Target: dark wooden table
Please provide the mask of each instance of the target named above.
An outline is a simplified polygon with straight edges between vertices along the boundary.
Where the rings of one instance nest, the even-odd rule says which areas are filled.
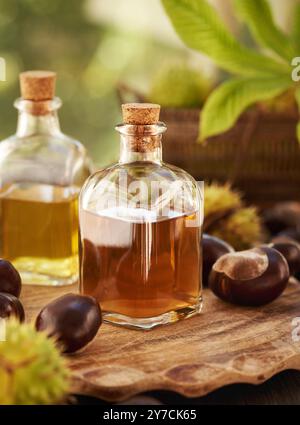
[[[208,394],[216,388],[222,388],[232,382],[246,382],[261,383],[279,371],[291,368],[300,368],[300,348],[292,343],[291,326],[293,318],[298,317],[300,309],[300,284],[291,281],[289,287],[282,296],[271,305],[254,309],[228,305],[219,300],[206,289],[205,296],[206,301],[202,315],[173,325],[173,327],[162,327],[150,333],[140,333],[107,325],[103,326],[93,343],[82,352],[70,357],[68,361],[73,373],[72,392],[114,401],[123,400],[132,395],[147,391],[152,392],[152,388],[161,388],[153,394],[165,403],[210,403],[247,403],[259,394],[272,393],[266,390],[257,387],[245,386],[227,387],[225,390],[200,398],[204,394]],[[66,292],[65,288],[52,289],[44,288],[37,291],[34,287],[23,288],[22,296],[28,320],[34,319],[40,310],[48,301],[61,295]],[[299,384],[299,374],[294,373],[290,379],[292,391],[286,387],[285,393],[294,393],[295,381]],[[189,397],[200,397],[186,400],[175,393],[177,391]],[[274,399],[283,402],[287,399],[279,400],[275,386]],[[263,397],[260,402],[268,402]],[[75,288],[67,289],[69,293]]]
[[[225,387],[213,392],[205,397],[189,399],[172,392],[163,391],[151,392],[135,397],[127,401],[122,403],[123,405],[130,404],[157,404],[161,403],[167,405],[262,405],[274,405],[278,404],[291,405],[300,405],[300,372],[294,371],[285,371],[272,378],[263,384],[257,386],[246,384],[236,384]],[[79,404],[99,404],[106,405],[109,404],[95,398],[78,396],[77,399]]]

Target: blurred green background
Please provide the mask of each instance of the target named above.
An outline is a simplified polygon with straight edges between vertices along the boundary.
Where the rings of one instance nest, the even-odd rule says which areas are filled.
[[[20,71],[31,69],[48,69],[58,71],[57,94],[63,101],[63,106],[59,113],[63,131],[80,140],[87,146],[97,166],[105,165],[116,159],[118,152],[118,137],[113,128],[120,120],[120,102],[116,88],[121,81],[141,91],[145,90],[150,79],[167,55],[168,60],[183,58],[188,54],[183,47],[174,46],[173,43],[165,43],[141,28],[134,28],[128,21],[131,13],[133,19],[148,19],[146,3],[152,3],[152,12],[158,9],[162,17],[166,19],[158,1],[139,1],[145,5],[136,9],[137,2],[130,0],[123,2],[118,1],[54,0],[0,0],[0,56],[5,58],[7,66],[6,73],[6,82],[0,82],[0,138],[3,139],[15,131],[17,115],[12,103],[19,95],[18,75]],[[113,19],[116,15],[116,9],[120,13],[126,2],[124,22],[114,24]]]
[[[205,73],[214,74],[214,69],[209,61],[185,48],[175,34],[164,12],[159,0],[21,0],[0,0],[0,56],[7,60],[6,82],[0,82],[0,140],[15,132],[17,114],[13,106],[13,100],[19,96],[18,75],[20,71],[32,69],[48,69],[58,71],[57,94],[63,101],[63,107],[60,112],[60,119],[63,131],[80,140],[87,146],[97,166],[103,166],[115,160],[118,154],[118,137],[114,130],[114,125],[120,121],[120,101],[117,88],[121,82],[142,93],[146,93],[153,77],[166,63],[187,63]],[[230,9],[230,0],[212,0],[218,8],[233,31],[238,31],[237,24],[232,17]],[[284,13],[288,14],[288,3],[292,3],[296,0],[273,1],[278,16],[283,16],[280,4],[284,3]]]

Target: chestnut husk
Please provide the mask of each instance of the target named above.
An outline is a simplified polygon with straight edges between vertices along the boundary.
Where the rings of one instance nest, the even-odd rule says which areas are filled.
[[[209,277],[209,286],[213,293],[223,300],[235,304],[247,306],[260,306],[269,303],[278,298],[287,286],[290,274],[288,264],[283,255],[278,251],[272,248],[265,246],[238,253],[230,253],[223,256],[215,263]],[[239,274],[245,273],[245,260],[248,256],[250,266],[254,268],[257,266],[257,275],[246,277],[247,272],[242,278],[235,276],[233,277],[228,275],[228,269],[233,261],[233,256],[235,256],[236,266],[234,273]],[[259,271],[258,260],[262,263],[266,263],[266,267]],[[251,256],[256,258],[256,260],[251,260]],[[251,274],[253,271],[249,269]]]

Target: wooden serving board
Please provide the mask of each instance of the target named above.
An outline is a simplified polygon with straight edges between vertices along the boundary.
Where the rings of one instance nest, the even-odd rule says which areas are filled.
[[[259,308],[245,308],[230,305],[219,300],[208,290],[204,290],[204,309],[200,315],[169,326],[157,328],[150,331],[139,331],[103,324],[95,340],[81,352],[68,357],[73,372],[72,389],[74,393],[96,396],[109,401],[120,401],[138,393],[150,390],[172,390],[189,397],[202,396],[222,386],[233,383],[261,383],[280,371],[288,369],[300,369],[300,342],[293,341],[292,332],[295,327],[292,323],[293,318],[300,317],[300,283],[293,280],[283,295],[272,304]],[[28,286],[23,288],[22,296],[28,319],[33,320],[41,308],[49,301],[65,293],[78,291],[76,286],[64,288],[47,288]]]

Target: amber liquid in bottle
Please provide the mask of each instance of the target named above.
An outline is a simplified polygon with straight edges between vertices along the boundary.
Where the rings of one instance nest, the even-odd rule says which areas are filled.
[[[82,215],[82,224],[85,229],[85,237],[82,241],[81,254],[81,291],[99,299],[103,312],[109,314],[106,318],[110,320],[110,314],[116,323],[118,314],[132,318],[151,318],[170,312],[174,320],[178,320],[178,311],[187,317],[189,310],[194,313],[201,308],[201,252],[201,232],[199,226],[195,225],[198,213],[146,222],[97,215],[83,210]],[[168,317],[168,322],[172,321],[172,317]],[[124,316],[122,321],[124,325]]]
[[[3,187],[0,192],[0,240],[1,256],[13,263],[20,273],[24,283],[30,283],[56,285],[71,283],[77,280],[78,255],[78,189],[74,187],[64,187],[41,184],[25,183],[11,184]]]

